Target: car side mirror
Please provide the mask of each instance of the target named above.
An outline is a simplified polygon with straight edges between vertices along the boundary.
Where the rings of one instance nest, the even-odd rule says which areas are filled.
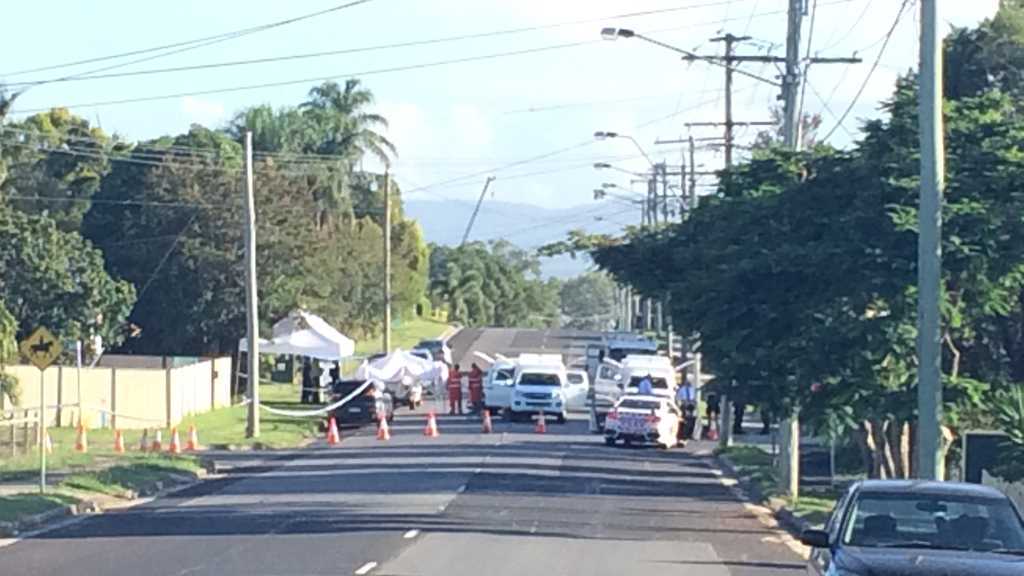
[[[823,530],[808,529],[802,532],[800,540],[804,545],[815,548],[829,548],[829,533]]]

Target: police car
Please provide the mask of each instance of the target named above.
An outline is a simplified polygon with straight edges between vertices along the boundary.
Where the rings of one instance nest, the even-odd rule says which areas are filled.
[[[626,447],[635,444],[654,444],[664,448],[672,448],[679,444],[679,430],[682,420],[682,415],[671,399],[663,396],[649,395],[628,395],[620,398],[606,416],[604,427],[605,444],[613,447],[620,439]]]

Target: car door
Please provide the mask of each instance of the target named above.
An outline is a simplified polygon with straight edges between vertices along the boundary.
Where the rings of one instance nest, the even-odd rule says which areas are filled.
[[[620,366],[609,362],[605,362],[600,365],[597,372],[597,377],[594,383],[595,392],[600,400],[603,398],[613,401],[621,396],[622,390],[619,385],[620,383]]]
[[[511,405],[513,385],[513,381],[514,369],[507,367],[497,367],[492,369],[485,382],[484,386],[485,404],[491,408],[506,408]]]
[[[825,530],[829,533],[829,541],[834,547],[841,537],[840,533],[846,510],[855,492],[855,487],[851,487],[836,504],[825,526]],[[812,548],[808,564],[808,572],[813,575],[822,576],[830,573],[832,558],[832,550],[828,548]]]
[[[567,373],[567,378],[564,390],[565,400],[567,409],[571,411],[583,411],[587,409],[587,396],[589,388],[589,379],[585,371],[579,370],[572,370]]]

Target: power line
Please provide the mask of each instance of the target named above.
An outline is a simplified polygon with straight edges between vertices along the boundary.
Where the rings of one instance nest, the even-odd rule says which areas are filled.
[[[827,141],[843,123],[853,109],[856,105],[866,88],[873,74],[878,67],[889,43],[895,31],[898,26],[907,7],[911,4],[911,0],[904,0],[893,23],[885,37],[884,42],[878,54],[869,71],[850,104],[840,117],[836,125],[823,137],[822,142]]]
[[[843,43],[856,29],[860,24],[872,6],[873,0],[867,0],[866,4],[861,12],[847,31],[840,39],[830,43],[821,50],[828,51]]]
[[[76,66],[86,64],[123,58],[137,55],[190,46],[189,50],[271,29],[289,25],[301,21],[317,17],[366,3],[373,0],[356,0],[315,12],[283,20],[257,26],[185,41],[98,57],[89,58],[60,64],[50,65],[4,73],[0,73],[0,76],[7,77]],[[164,54],[159,54],[156,58],[178,53],[185,50],[178,50]],[[119,64],[114,66],[124,66],[140,62],[145,60],[140,60],[132,62]],[[96,71],[82,73],[88,74]]]
[[[75,75],[35,81],[11,82],[6,85],[11,87],[26,86],[60,82],[92,80],[178,72],[204,70],[240,66],[280,62],[383,50],[439,44],[460,41],[510,35],[601,22],[613,19],[625,19],[701,8],[720,5],[721,1],[708,3],[612,15],[604,17],[509,29],[420,40],[297,54],[231,61],[103,74],[97,74],[93,71]],[[139,62],[135,61],[127,64],[119,64],[117,67]]]

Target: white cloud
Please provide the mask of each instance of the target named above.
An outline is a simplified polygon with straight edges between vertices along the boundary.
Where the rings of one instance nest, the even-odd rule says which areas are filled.
[[[469,105],[460,104],[453,107],[451,113],[451,124],[456,141],[452,143],[457,147],[479,155],[481,149],[489,147],[493,139],[493,130],[488,118],[479,108]]]
[[[181,99],[181,112],[185,119],[189,124],[196,123],[211,127],[215,127],[225,120],[227,116],[225,107],[223,103],[190,96],[186,96]]]

